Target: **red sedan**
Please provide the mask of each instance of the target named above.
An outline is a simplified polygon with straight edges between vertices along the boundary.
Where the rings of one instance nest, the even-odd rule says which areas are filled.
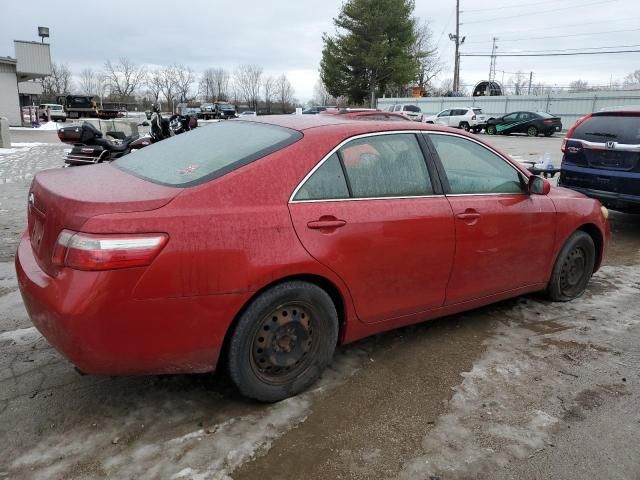
[[[248,121],[221,122],[158,143],[109,164],[43,171],[34,178],[29,195],[28,226],[15,257],[20,288],[31,321],[52,345],[85,373],[104,375],[209,372],[224,358],[231,377],[243,394],[264,401],[277,401],[310,387],[330,361],[337,343],[345,343],[386,330],[458,312],[530,292],[545,290],[552,300],[566,301],[578,297],[601,263],[609,236],[606,210],[597,201],[534,176],[494,148],[457,130],[412,122],[355,122],[332,115],[258,117]]]

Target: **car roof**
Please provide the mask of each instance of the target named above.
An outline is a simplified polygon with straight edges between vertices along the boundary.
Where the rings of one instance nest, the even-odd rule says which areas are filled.
[[[348,136],[371,132],[395,130],[414,130],[437,131],[446,131],[452,133],[459,133],[447,127],[417,122],[391,122],[387,120],[369,120],[365,122],[359,121],[355,121],[347,115],[335,115],[268,115],[249,118],[241,120],[236,119],[232,121],[244,121],[262,123],[293,129],[303,132],[312,129],[340,130]]]

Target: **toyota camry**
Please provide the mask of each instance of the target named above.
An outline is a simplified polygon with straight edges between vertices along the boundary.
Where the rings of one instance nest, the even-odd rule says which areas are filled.
[[[263,401],[277,401],[309,388],[331,360],[335,347],[383,331],[467,310],[530,292],[543,291],[555,302],[579,298],[604,256],[609,235],[606,210],[598,201],[571,190],[553,187],[543,178],[534,176],[492,146],[460,131],[422,123],[350,120],[337,115],[304,116],[286,115],[216,123],[153,145],[108,164],[43,171],[33,179],[28,198],[28,227],[18,247],[16,266],[20,289],[32,322],[48,341],[83,373],[99,375],[163,374],[213,371],[221,364],[244,395]]]

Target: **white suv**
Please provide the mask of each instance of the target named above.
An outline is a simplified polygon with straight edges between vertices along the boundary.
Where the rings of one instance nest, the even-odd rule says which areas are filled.
[[[425,118],[425,122],[459,128],[469,131],[471,130],[476,133],[480,132],[486,125],[489,116],[483,114],[481,108],[475,107],[464,107],[444,110],[433,116]]]
[[[65,122],[67,117],[67,115],[62,105],[58,104],[40,104],[38,109],[38,113],[40,118],[46,120],[48,117],[48,109],[51,115],[51,120]]]
[[[394,104],[389,107],[386,111],[393,112],[403,113],[407,116],[412,120],[422,122],[424,118],[424,116],[421,110],[418,106],[410,104]]]

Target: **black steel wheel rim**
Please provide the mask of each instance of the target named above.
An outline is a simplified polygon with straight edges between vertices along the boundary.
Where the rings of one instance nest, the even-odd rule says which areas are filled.
[[[563,264],[560,274],[560,285],[561,291],[565,296],[572,297],[580,293],[584,286],[584,279],[587,274],[587,255],[583,248],[577,246],[568,255]]]
[[[251,347],[251,365],[254,372],[263,382],[276,385],[287,383],[298,376],[307,369],[312,360],[319,344],[318,317],[316,310],[310,305],[299,302],[291,302],[278,307],[260,320],[255,331]]]

